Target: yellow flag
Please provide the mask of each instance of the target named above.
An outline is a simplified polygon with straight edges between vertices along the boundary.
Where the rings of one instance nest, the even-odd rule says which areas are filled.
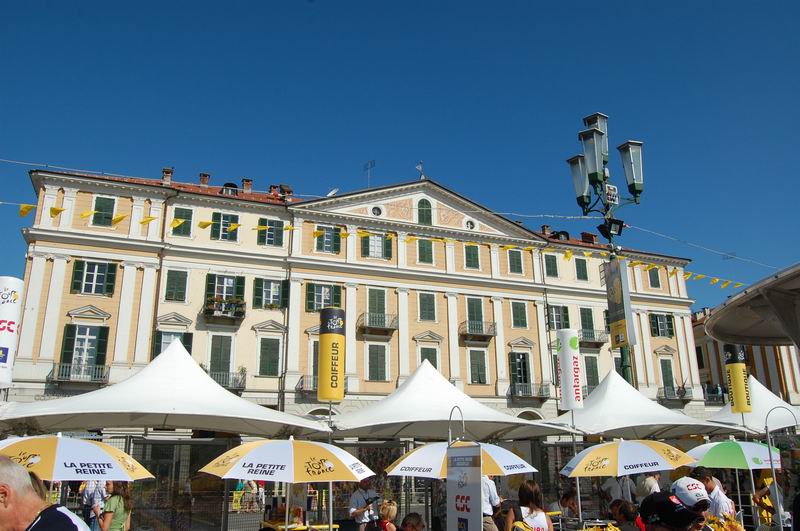
[[[295,230],[295,227],[291,225],[287,225],[284,227],[284,231],[290,231]]]
[[[170,228],[174,229],[180,226],[187,220],[183,219],[174,218],[170,225]]]
[[[24,217],[29,213],[35,208],[36,208],[36,205],[30,204],[20,204],[19,207],[19,215],[20,217]]]
[[[346,238],[348,237],[350,233],[346,231],[340,231],[340,237],[342,238]]]
[[[635,267],[642,264],[644,263],[638,260],[633,260],[627,265],[630,267]]]
[[[608,257],[609,253],[606,251],[600,251],[601,258],[602,257]]]
[[[688,280],[692,277],[693,273],[689,272],[685,272],[683,275],[684,280]]]
[[[129,215],[125,214],[119,214],[121,215],[114,216],[111,221],[111,226],[115,226],[125,219]]]
[[[733,287],[736,289],[743,286],[744,284],[740,282],[736,282]]]
[[[419,237],[411,235],[410,235],[406,237],[406,242],[408,243],[412,243],[417,240],[419,239]]]
[[[394,234],[390,233],[386,233],[384,236],[386,240],[391,241],[394,239]]]
[[[515,249],[518,247],[515,245],[504,245],[500,247],[502,248],[500,249],[505,250]]]
[[[429,237],[430,241],[441,243],[444,243],[445,240],[442,238],[430,238]]]
[[[592,252],[590,251],[583,251],[584,258],[585,257],[590,258],[592,256]]]
[[[266,230],[269,228],[268,226],[258,225],[255,228],[254,226],[252,230]]]
[[[82,212],[79,217],[82,219],[86,219],[94,215],[98,211],[94,210],[89,210]]]
[[[522,249],[522,250],[527,251],[531,251],[535,248],[532,246],[528,246],[523,248]]]
[[[617,255],[617,259],[620,260],[627,260],[627,257],[622,255]]]
[[[713,285],[714,285],[720,282],[720,278],[714,277],[712,279],[711,277],[710,284]]]
[[[704,278],[706,278],[707,275],[703,274],[695,274],[694,279],[695,280],[700,280]]]
[[[541,251],[542,253],[546,252],[550,252],[554,250],[554,248],[550,246],[545,246]]]
[[[370,232],[362,230],[357,230],[357,236],[360,237],[366,237],[372,235]]]
[[[648,264],[644,269],[646,270],[644,271],[649,271],[657,267],[659,267],[655,264]]]
[[[214,223],[211,221],[199,221],[198,223],[198,227],[202,229],[205,229],[211,226]]]
[[[563,258],[568,261],[572,259],[573,253],[573,251],[571,250],[566,250]]]
[[[65,211],[65,208],[54,207],[50,207],[50,217],[53,218],[57,217],[59,215],[64,211]]]
[[[229,232],[233,232],[237,230],[241,225],[242,224],[236,223],[232,223],[228,225],[227,231]]]
[[[672,268],[672,269],[669,273],[669,275],[670,277],[674,277],[678,272],[678,268]]]
[[[325,231],[321,230],[315,230],[312,232],[312,236],[316,238],[317,237],[319,237],[323,235]]]
[[[732,282],[733,281],[728,280],[724,280],[720,286],[721,289],[724,289],[728,287]]]
[[[156,217],[152,216],[147,216],[143,218],[139,223],[143,225],[148,224],[153,221],[157,219]]]

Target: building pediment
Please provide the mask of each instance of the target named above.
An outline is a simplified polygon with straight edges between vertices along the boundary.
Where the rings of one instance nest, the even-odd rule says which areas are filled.
[[[176,312],[170,312],[170,313],[162,315],[157,318],[157,324],[160,326],[174,326],[189,327],[193,322],[192,320]]]
[[[655,355],[663,356],[672,356],[678,353],[676,349],[668,345],[664,345],[654,350]]]
[[[306,329],[305,332],[308,335],[319,335],[319,331],[320,327],[319,325],[315,325]]]
[[[524,337],[519,337],[508,342],[508,345],[514,348],[526,348],[530,349],[536,346],[534,342],[528,338]]]
[[[71,320],[96,320],[105,321],[111,318],[111,314],[93,305],[87,305],[68,311],[67,314]]]
[[[441,343],[444,339],[444,337],[432,331],[429,330],[413,336],[414,341],[419,342],[424,342]]]
[[[253,325],[252,328],[254,331],[262,333],[282,333],[286,331],[286,327],[285,327],[280,323],[276,321],[272,320],[266,320],[266,321]]]

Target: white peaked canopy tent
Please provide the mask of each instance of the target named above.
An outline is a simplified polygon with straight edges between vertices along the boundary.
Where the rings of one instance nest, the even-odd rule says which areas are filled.
[[[447,439],[449,420],[453,406],[458,406],[463,414],[466,437],[477,440],[504,438],[505,433],[515,428],[526,427],[526,437],[533,437],[560,434],[571,432],[569,428],[554,426],[542,421],[531,421],[511,416],[482,404],[459,390],[441,375],[426,359],[409,378],[389,396],[359,410],[334,417],[335,437],[386,438],[405,437],[432,440]],[[455,410],[452,415],[452,431],[454,437],[461,435],[461,415]]]
[[[796,426],[800,420],[800,408],[791,405],[784,401],[760,383],[754,376],[750,375],[748,380],[752,407],[752,413],[732,413],[730,403],[725,404],[720,411],[711,416],[709,420],[719,423],[729,425],[741,431],[742,426],[753,432],[764,434],[766,417],[771,409],[782,406],[787,409],[776,409],[769,417],[769,425],[770,431]]]
[[[263,407],[233,394],[216,383],[195,361],[177,339],[162,353],[140,371],[122,382],[94,391],[72,397],[33,403],[12,403],[0,412],[0,430],[52,432],[117,427],[182,428],[266,436],[299,435],[331,431],[325,424]]]
[[[735,431],[728,426],[702,421],[665,407],[649,399],[625,381],[617,372],[612,370],[608,373],[597,387],[584,399],[584,408],[574,410],[575,428],[588,434],[629,439],[642,439],[652,437],[673,437],[695,434],[727,433]],[[551,424],[567,427],[572,426],[571,411],[547,421]],[[519,435],[520,431],[515,429],[509,436]]]

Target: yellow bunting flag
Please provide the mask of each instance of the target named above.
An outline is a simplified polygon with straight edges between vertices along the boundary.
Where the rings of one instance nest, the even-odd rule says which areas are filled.
[[[419,239],[419,237],[411,235],[410,235],[406,237],[406,242],[408,243],[412,243],[417,240]]]
[[[183,219],[174,218],[170,225],[170,228],[174,229],[182,225],[187,220]]]
[[[112,218],[111,223],[112,226],[115,226],[125,219],[129,215],[125,214],[121,214]]]
[[[257,225],[257,226],[252,228],[252,230],[266,230],[270,228],[267,226],[261,225]]]
[[[706,278],[707,275],[703,274],[695,274],[694,279],[695,280],[700,280],[704,278]]]
[[[646,270],[644,271],[649,271],[657,267],[659,267],[655,264],[648,264],[644,269]]]
[[[606,251],[600,251],[601,258],[602,257],[608,257],[609,253]]]
[[[340,237],[345,238],[349,237],[350,233],[346,231],[340,231]]]
[[[64,211],[65,211],[65,208],[54,207],[50,207],[50,217],[53,218],[57,217],[59,215]]]
[[[550,252],[554,250],[554,248],[550,246],[547,246],[540,251],[542,252]]]
[[[242,224],[236,223],[232,223],[228,225],[227,230],[229,232],[233,232],[237,230],[241,225]]]
[[[366,237],[372,235],[370,232],[362,230],[357,230],[357,236],[360,237]]]
[[[139,223],[142,225],[148,224],[153,221],[157,219],[156,217],[152,216],[145,216]]]
[[[82,219],[86,219],[94,215],[98,211],[94,210],[89,210],[82,212],[79,217]]]
[[[689,272],[685,272],[683,275],[684,280],[688,280],[692,277],[693,273]]]
[[[532,246],[528,246],[521,249],[524,251],[531,251],[535,248]]]
[[[286,231],[290,231],[295,230],[295,227],[291,225],[286,225],[283,230]]]
[[[515,249],[518,247],[515,245],[504,245],[500,247],[502,248],[500,249],[505,250]]]
[[[630,267],[635,267],[643,264],[644,263],[638,260],[633,260],[627,265]]]
[[[315,230],[312,232],[312,236],[316,238],[317,237],[319,237],[323,235],[325,231],[321,230]]]
[[[590,258],[592,256],[592,252],[590,251],[583,251],[584,258],[585,257]]]
[[[678,268],[672,268],[669,274],[670,277],[674,277],[678,272],[679,271]]]
[[[394,234],[390,233],[386,233],[384,236],[385,239],[389,241],[392,241],[394,238]]]
[[[30,204],[20,204],[19,207],[19,215],[20,217],[24,217],[29,213],[35,208],[36,208],[36,205]]]
[[[573,251],[572,250],[569,250],[565,251],[563,259],[568,261],[572,259],[573,253]]]
[[[198,223],[198,227],[202,229],[205,229],[211,226],[214,223],[211,221],[199,221]]]
[[[743,286],[744,284],[740,282],[736,282],[733,287],[736,289]]]
[[[723,289],[727,288],[732,282],[733,281],[727,280],[726,280],[721,283],[720,288]]]
[[[714,277],[712,279],[711,277],[710,284],[713,285],[714,285],[720,282],[720,278]]]

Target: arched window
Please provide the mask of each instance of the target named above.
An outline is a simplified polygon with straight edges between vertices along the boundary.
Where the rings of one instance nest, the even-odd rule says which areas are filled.
[[[422,199],[418,201],[417,208],[417,213],[418,223],[422,225],[431,226],[432,224],[432,209],[430,201],[426,199]]]

